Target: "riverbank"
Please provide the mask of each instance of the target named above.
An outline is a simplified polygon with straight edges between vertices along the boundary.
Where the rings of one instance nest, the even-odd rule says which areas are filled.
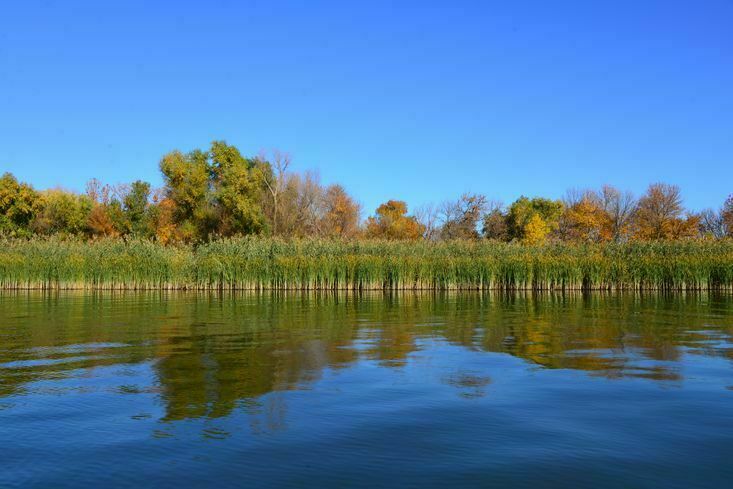
[[[0,289],[197,290],[237,289],[246,290],[340,290],[624,290],[733,290],[733,241],[729,240],[582,246],[560,245],[536,247],[490,242],[407,242],[363,241],[343,242],[314,240],[286,241],[258,238],[225,239],[198,246],[164,246],[148,241],[99,240],[89,241],[53,239],[5,240],[0,243]]]

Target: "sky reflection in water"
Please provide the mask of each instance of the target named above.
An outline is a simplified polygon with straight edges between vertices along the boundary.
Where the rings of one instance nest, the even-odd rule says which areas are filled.
[[[0,443],[12,449],[0,474],[0,486],[71,487],[95,482],[116,486],[142,485],[206,487],[215,477],[219,487],[328,486],[480,485],[549,486],[577,483],[606,487],[713,487],[733,474],[727,461],[733,458],[733,299],[726,295],[550,294],[311,294],[31,293],[0,294]]]

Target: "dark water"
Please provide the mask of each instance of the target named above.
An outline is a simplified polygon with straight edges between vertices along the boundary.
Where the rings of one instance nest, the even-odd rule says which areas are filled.
[[[0,487],[596,487],[733,487],[733,298],[713,295],[645,295],[341,294],[67,294],[5,293],[0,294]]]

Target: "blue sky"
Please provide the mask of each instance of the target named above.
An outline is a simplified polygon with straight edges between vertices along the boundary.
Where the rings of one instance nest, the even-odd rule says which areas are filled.
[[[561,197],[568,188],[595,187],[607,182],[641,194],[649,182],[664,181],[682,186],[686,204],[693,209],[720,205],[733,187],[733,0],[679,1],[419,1],[383,2],[255,1],[157,2],[135,1],[46,1],[5,1],[0,8],[0,171],[10,171],[39,188],[58,186],[80,190],[91,176],[113,184],[142,178],[159,185],[158,161],[167,150],[205,147],[212,139],[224,139],[250,155],[271,147],[292,153],[295,169],[317,169],[325,183],[340,182],[364,204],[367,215],[383,200],[398,198],[413,206],[450,199],[467,190],[510,202],[522,194]]]

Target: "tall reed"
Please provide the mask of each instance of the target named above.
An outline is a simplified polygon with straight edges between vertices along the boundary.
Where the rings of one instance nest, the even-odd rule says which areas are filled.
[[[381,289],[400,290],[415,289],[596,290],[733,290],[733,244],[732,240],[589,245],[553,245],[534,247],[492,242],[416,242],[293,240],[250,238],[223,239],[198,246],[164,246],[148,241],[99,240],[90,242],[50,238],[0,241],[0,289],[282,289],[350,289],[354,290]]]

